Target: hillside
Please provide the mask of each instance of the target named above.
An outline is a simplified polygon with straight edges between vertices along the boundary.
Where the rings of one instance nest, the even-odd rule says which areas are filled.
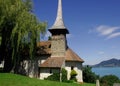
[[[72,83],[62,83],[53,81],[41,80],[33,78],[31,78],[19,75],[6,73],[0,73],[0,86],[95,86],[95,84],[83,83],[84,84]]]
[[[98,64],[92,66],[95,67],[120,67],[120,60],[116,59],[113,58],[113,59],[103,61]]]

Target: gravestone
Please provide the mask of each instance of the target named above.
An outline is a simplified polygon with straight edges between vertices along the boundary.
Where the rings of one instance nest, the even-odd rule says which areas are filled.
[[[114,83],[113,86],[120,86],[120,83]]]
[[[96,86],[100,86],[99,80],[96,80]]]

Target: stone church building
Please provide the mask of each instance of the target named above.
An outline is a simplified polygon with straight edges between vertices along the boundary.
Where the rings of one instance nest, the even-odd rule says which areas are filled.
[[[77,73],[77,74],[76,78],[78,82],[83,82],[82,71],[82,64],[84,61],[73,51],[69,47],[67,44],[66,34],[69,34],[69,32],[67,28],[65,27],[62,16],[62,0],[58,0],[58,7],[57,16],[55,22],[51,28],[49,30],[52,36],[51,35],[51,40],[47,41],[45,41],[37,43],[37,48],[38,46],[37,52],[37,56],[35,60],[34,59],[34,64],[33,63],[30,67],[29,63],[31,62],[27,60],[23,60],[25,61],[21,64],[25,64],[24,69],[25,67],[25,71],[29,74],[27,75],[31,77],[36,76],[38,78],[42,79],[46,78],[52,74],[52,73],[56,73],[56,72],[60,73],[61,69],[64,68],[67,70],[67,76],[68,80],[70,79],[70,75],[71,69],[74,69]],[[37,66],[32,66],[33,65],[35,65]]]

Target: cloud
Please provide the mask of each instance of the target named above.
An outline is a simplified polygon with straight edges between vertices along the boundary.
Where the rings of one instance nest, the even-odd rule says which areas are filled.
[[[116,37],[120,36],[120,32],[115,32],[117,33],[114,33],[108,36],[107,39],[115,38]]]
[[[120,36],[120,32],[118,31],[120,28],[120,27],[112,27],[104,25],[99,25],[101,26],[96,27],[96,31],[98,32],[100,36],[106,36],[108,40],[109,39],[114,38]]]
[[[47,39],[50,35],[51,37],[51,34],[48,30],[45,35],[45,36]]]

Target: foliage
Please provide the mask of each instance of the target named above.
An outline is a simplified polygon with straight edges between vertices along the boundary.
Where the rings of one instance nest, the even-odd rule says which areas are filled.
[[[53,73],[53,74],[47,77],[46,80],[56,81],[60,81],[60,73]],[[61,72],[62,74],[61,78],[62,82],[66,82],[67,80],[67,72],[63,67]]]
[[[75,70],[71,70],[70,76],[70,80],[77,81],[76,77],[77,73]]]
[[[62,82],[66,82],[67,80],[67,70],[63,68],[62,69]]]
[[[4,73],[0,73],[0,86],[95,86],[95,84],[83,83],[84,84],[70,83],[63,83],[61,82],[62,83],[58,82],[45,80],[41,80],[33,78],[31,78],[19,75],[13,74]]]
[[[72,76],[76,76],[77,74],[78,73],[74,70],[71,70],[70,76],[71,75]]]
[[[39,39],[40,31],[41,33],[45,32],[46,23],[44,22],[39,22],[36,17],[32,12],[32,4],[31,0],[0,0],[0,35],[1,33],[2,41],[1,46],[2,46],[1,50],[2,56],[5,61],[5,68],[7,69],[6,63],[12,63],[6,61],[13,61],[14,65],[14,67],[19,63],[20,57],[20,50],[24,49],[25,45],[23,44],[27,44],[29,47],[29,55],[31,59],[34,57],[35,49],[36,45],[36,41]],[[7,52],[7,56],[6,54]]]
[[[102,77],[101,77],[100,81],[102,85],[103,86],[113,86],[114,83],[118,83],[119,82],[119,78],[117,76],[113,75],[106,75]]]
[[[83,67],[83,81],[89,83],[95,83],[98,78],[99,80],[99,76],[97,75],[93,72],[92,71],[90,66],[87,66]]]
[[[45,80],[58,81],[60,81],[60,74],[58,73],[53,73],[52,75],[48,76]]]

